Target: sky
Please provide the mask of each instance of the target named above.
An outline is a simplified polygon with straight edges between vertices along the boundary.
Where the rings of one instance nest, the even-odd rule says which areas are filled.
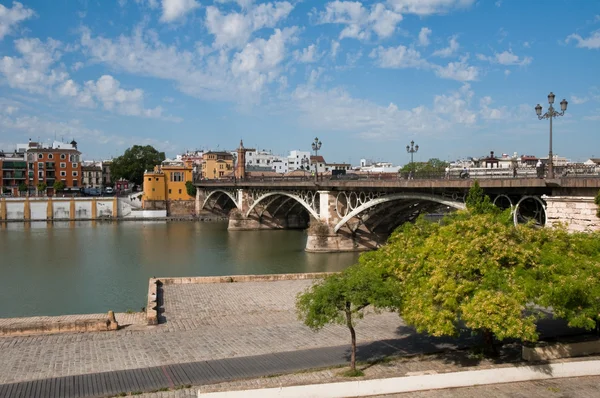
[[[187,150],[234,150],[243,138],[245,146],[285,155],[291,150],[307,150],[316,136],[323,142],[319,153],[329,162],[349,162],[356,165],[361,158],[404,164],[411,160],[405,148],[412,141],[420,146],[414,161],[436,158],[448,160],[499,153],[548,156],[550,121],[537,119],[534,108],[539,102],[547,112],[549,91],[556,93],[556,107],[564,97],[570,103],[564,116],[553,120],[553,153],[578,162],[600,154],[600,2],[579,0],[409,0],[357,1],[149,0],[34,0],[21,2],[0,0],[0,148],[6,151],[30,139],[43,142],[76,140],[85,159],[106,159],[120,155],[130,145],[152,145],[170,157]]]

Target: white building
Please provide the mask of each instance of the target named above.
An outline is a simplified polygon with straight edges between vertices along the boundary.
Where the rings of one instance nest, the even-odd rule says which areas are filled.
[[[401,168],[401,166],[395,166],[390,162],[373,162],[369,160],[365,159],[361,159],[360,164],[359,171],[374,173],[397,173]]]
[[[286,173],[288,170],[288,159],[284,157],[278,155],[274,155],[271,150],[252,150],[246,152],[246,165],[249,166],[265,167],[269,168],[278,173]]]
[[[292,171],[301,169],[308,170],[310,166],[310,161],[311,155],[309,151],[304,151],[292,150],[287,158],[287,163],[288,171]]]

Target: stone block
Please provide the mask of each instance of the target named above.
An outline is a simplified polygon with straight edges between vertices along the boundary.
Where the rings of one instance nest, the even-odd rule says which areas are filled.
[[[522,351],[522,358],[527,361],[542,361],[556,359],[582,356],[596,354],[600,353],[600,340],[596,339],[594,340],[569,343],[557,343],[545,345],[538,345],[531,347],[523,346]]]

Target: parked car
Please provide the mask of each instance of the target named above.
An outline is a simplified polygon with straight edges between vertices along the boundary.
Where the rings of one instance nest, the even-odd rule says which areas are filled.
[[[114,194],[114,189],[111,187],[106,187],[104,191],[104,193],[110,195]]]

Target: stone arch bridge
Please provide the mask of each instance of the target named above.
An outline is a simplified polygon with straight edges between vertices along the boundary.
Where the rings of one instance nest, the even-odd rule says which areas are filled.
[[[465,208],[464,199],[474,180],[377,180],[371,179],[343,181],[339,180],[270,179],[218,180],[196,181],[196,213],[205,210],[229,216],[229,230],[286,229],[309,229],[306,250],[313,252],[358,251],[375,249],[384,242],[393,230],[403,223],[412,221],[422,213],[432,218],[440,217],[447,212]],[[600,187],[600,178],[566,178],[553,180],[535,179],[483,179],[478,182],[498,207],[512,208],[515,223],[533,220],[540,225],[567,222],[573,230],[587,230],[600,228],[592,200]]]

